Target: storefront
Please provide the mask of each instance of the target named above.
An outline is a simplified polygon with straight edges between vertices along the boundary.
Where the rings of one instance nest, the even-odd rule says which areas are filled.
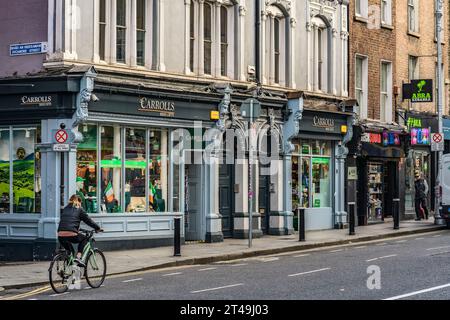
[[[0,107],[3,116],[0,123],[0,260],[49,259],[57,246],[56,234],[60,210],[67,202],[71,194],[81,195],[83,209],[106,231],[96,236],[99,247],[109,250],[169,245],[173,242],[174,218],[182,218],[182,240],[222,241],[221,219],[218,208],[218,164],[215,160],[207,162],[203,156],[207,142],[202,141],[205,130],[216,125],[211,119],[211,111],[217,111],[224,94],[184,91],[166,85],[163,90],[156,85],[143,86],[140,80],[127,79],[127,85],[119,78],[112,75],[98,76],[95,69],[75,67],[56,75],[14,80],[14,89],[0,91]],[[65,127],[69,136],[68,149],[63,152],[55,150],[55,130]],[[31,91],[26,84],[33,83]],[[81,133],[83,139],[77,140]]]
[[[335,113],[311,110],[304,110],[302,118],[299,122],[299,134],[291,140],[294,147],[292,154],[291,184],[292,188],[292,210],[294,211],[298,208],[306,208],[305,213],[306,230],[319,230],[339,228],[346,223],[345,196],[345,189],[341,187],[345,179],[345,165],[346,153],[341,151],[351,133],[348,129],[353,114],[343,112]],[[298,221],[294,218],[294,226]]]
[[[410,112],[406,114],[406,120],[409,132],[408,139],[405,169],[405,215],[409,218],[415,217],[415,186],[414,188],[415,173],[419,172],[427,182],[429,187],[429,192],[427,202],[429,208],[434,198],[432,190],[435,180],[433,173],[436,171],[433,167],[435,162],[434,157],[431,151],[431,133],[438,132],[438,122],[436,117],[432,115],[428,115],[421,113],[412,113]]]
[[[350,156],[356,157],[357,179],[356,187],[357,189],[357,205],[358,225],[365,225],[383,222],[385,217],[392,216],[393,212],[393,201],[396,197],[402,199],[403,190],[400,186],[401,177],[403,173],[402,167],[405,155],[404,149],[406,136],[406,132],[403,132],[401,128],[389,127],[381,127],[376,124],[367,123],[360,126],[354,126],[355,134],[353,140],[349,145],[350,149]]]

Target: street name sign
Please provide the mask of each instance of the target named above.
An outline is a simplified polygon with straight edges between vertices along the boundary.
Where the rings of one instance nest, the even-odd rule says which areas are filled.
[[[18,56],[27,55],[40,54],[47,53],[48,51],[48,43],[46,42],[36,42],[34,43],[14,44],[10,45],[10,56]]]

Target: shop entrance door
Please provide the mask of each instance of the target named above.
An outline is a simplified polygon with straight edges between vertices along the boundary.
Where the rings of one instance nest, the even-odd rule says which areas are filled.
[[[233,165],[224,164],[219,166],[219,212],[222,217],[222,230],[224,237],[228,237],[228,238],[233,236],[233,221],[234,201],[233,178],[234,174]]]
[[[264,234],[268,234],[269,232],[270,207],[270,175],[260,175],[259,184],[259,212],[261,215],[261,227]]]
[[[396,182],[397,180],[397,162],[390,161],[385,163],[384,178],[383,184],[384,184],[383,192],[384,192],[383,218],[388,217],[393,217],[393,199],[398,197],[398,187]]]
[[[193,241],[204,240],[205,233],[202,230],[202,225],[204,218],[202,214],[202,195],[204,194],[201,181],[202,181],[202,165],[197,164],[185,165],[185,237],[187,241]]]

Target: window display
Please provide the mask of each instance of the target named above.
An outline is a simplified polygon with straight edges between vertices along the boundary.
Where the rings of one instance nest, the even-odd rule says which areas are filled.
[[[129,127],[125,128],[117,125],[110,125],[100,126],[88,124],[80,125],[80,130],[85,138],[79,145],[77,155],[77,192],[83,199],[83,207],[89,213],[101,213],[105,214],[126,213],[164,212],[169,210],[166,199],[168,198],[169,184],[168,130],[135,128]],[[179,195],[179,187],[177,182],[173,190],[174,195]],[[173,179],[179,179],[179,167],[174,172]],[[99,150],[100,161],[97,161],[97,154]],[[97,179],[97,171],[101,173]],[[97,205],[97,196],[100,200]]]
[[[85,124],[86,125],[81,126],[81,131],[83,135],[83,141],[78,145],[77,154],[77,177],[76,179],[77,195],[81,196],[83,209],[88,213],[94,213],[98,212],[97,191],[97,126]]]
[[[123,212],[121,205],[121,170],[122,166],[121,147],[121,128],[118,126],[101,126],[101,159],[100,163],[101,167],[101,213],[119,213]]]
[[[40,141],[40,128],[31,128],[9,127],[0,129],[0,213],[40,213],[41,209],[41,200],[40,154],[36,146]]]
[[[383,219],[383,179],[382,181],[383,173],[383,165],[375,163],[368,163],[368,192],[369,196],[368,207],[369,213],[368,217],[368,221],[379,221]]]
[[[331,152],[331,142],[317,140],[300,140],[296,145],[296,150],[298,154],[292,157],[292,201],[294,210],[299,207],[312,208],[322,208],[331,206],[331,179],[330,174]]]
[[[146,131],[142,129],[127,128],[125,137],[126,139],[125,147],[126,151],[125,172],[125,208],[126,212],[146,212],[145,188],[146,166]]]

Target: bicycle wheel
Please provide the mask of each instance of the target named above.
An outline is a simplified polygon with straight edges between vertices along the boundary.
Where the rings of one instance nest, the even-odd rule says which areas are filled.
[[[50,284],[52,288],[56,293],[60,294],[66,292],[68,289],[68,281],[71,275],[67,275],[68,267],[67,261],[68,263],[67,254],[61,253],[55,256],[50,265],[49,272],[49,278]]]
[[[103,283],[105,279],[106,275],[106,260],[103,253],[99,249],[94,249],[93,252],[90,252],[86,260],[86,264],[85,273],[87,283],[93,288],[99,288]]]

